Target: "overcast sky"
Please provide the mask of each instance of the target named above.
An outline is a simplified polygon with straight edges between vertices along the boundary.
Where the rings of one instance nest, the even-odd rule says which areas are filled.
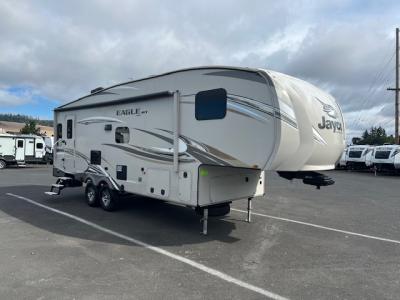
[[[0,8],[0,112],[23,113],[44,118],[52,118],[52,108],[86,94],[93,88],[184,67],[213,64],[258,67],[266,68],[286,73],[309,81],[333,94],[341,105],[345,115],[349,135],[353,136],[361,130],[374,125],[384,125],[389,132],[393,133],[394,95],[385,89],[394,84],[394,37],[395,27],[400,25],[400,1],[348,1],[344,0],[324,1],[170,1],[102,1],[14,1],[1,0]]]

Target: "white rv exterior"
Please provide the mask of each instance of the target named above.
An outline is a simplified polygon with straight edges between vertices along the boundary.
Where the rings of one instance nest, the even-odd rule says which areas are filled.
[[[372,162],[377,170],[400,170],[400,146],[398,145],[385,145],[381,146],[376,146],[374,150],[374,154],[372,160]]]
[[[346,164],[348,168],[363,169],[371,166],[371,161],[374,148],[373,146],[365,145],[354,145],[348,147],[348,151],[347,155]]]
[[[46,137],[48,136],[44,137],[45,149],[45,161],[48,162],[53,162],[53,155],[54,141],[54,137]]]
[[[345,146],[344,122],[340,108],[333,97],[304,81],[276,72],[260,69],[210,66],[181,70],[120,84],[104,89],[95,90],[89,95],[55,109],[55,126],[56,138],[54,158],[54,175],[79,182],[88,183],[87,198],[93,196],[106,210],[111,190],[120,193],[125,192],[143,195],[195,207],[207,207],[265,194],[264,170],[272,170],[289,172],[326,170],[333,169]]]
[[[39,162],[43,160],[45,155],[45,147],[43,138],[39,136],[31,135],[20,135],[4,134],[0,134],[0,169],[4,168],[8,165],[13,165],[17,164],[22,165],[28,162]]]

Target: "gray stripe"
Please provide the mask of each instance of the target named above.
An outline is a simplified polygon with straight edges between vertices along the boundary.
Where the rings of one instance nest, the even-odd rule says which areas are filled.
[[[151,154],[139,151],[132,148],[120,145],[108,144],[103,144],[103,145],[112,147],[123,150],[127,152],[132,153],[139,156],[143,156],[149,158],[157,160],[167,161],[168,162],[172,162],[172,158],[166,157],[160,156],[162,155]]]
[[[206,75],[219,76],[235,78],[245,80],[247,80],[264,84],[266,84],[266,82],[264,78],[257,73],[253,72],[244,71],[238,70],[225,70],[221,71],[218,71],[206,73],[203,74]]]

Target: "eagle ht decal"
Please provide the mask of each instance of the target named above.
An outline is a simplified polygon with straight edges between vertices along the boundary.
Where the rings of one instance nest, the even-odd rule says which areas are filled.
[[[135,116],[139,116],[143,114],[147,114],[147,110],[142,110],[139,108],[132,108],[128,109],[121,109],[116,111],[116,115],[119,116],[126,116],[130,115]]]
[[[336,120],[332,120],[328,119],[324,116],[322,116],[322,119],[320,123],[318,123],[318,128],[321,129],[333,130],[333,132],[342,132],[342,123]],[[323,102],[319,99],[316,96],[315,99],[319,101],[321,104],[324,112],[330,117],[334,119],[337,119],[338,114],[333,106],[330,105]]]

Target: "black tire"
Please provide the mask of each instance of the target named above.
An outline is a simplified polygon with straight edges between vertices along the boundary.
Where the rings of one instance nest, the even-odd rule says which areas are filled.
[[[95,207],[99,205],[99,192],[97,188],[93,183],[89,182],[90,183],[87,183],[85,190],[85,195],[87,204],[92,207]]]
[[[0,169],[5,169],[7,165],[5,161],[4,160],[0,160]]]
[[[106,185],[104,185],[100,190],[99,197],[99,201],[102,208],[107,211],[113,211],[117,208],[118,200],[118,195]]]
[[[230,213],[230,203],[222,203],[224,204],[220,204],[207,207],[208,209],[208,215],[212,217],[224,216]],[[199,215],[203,216],[204,208],[197,207],[195,210]]]

